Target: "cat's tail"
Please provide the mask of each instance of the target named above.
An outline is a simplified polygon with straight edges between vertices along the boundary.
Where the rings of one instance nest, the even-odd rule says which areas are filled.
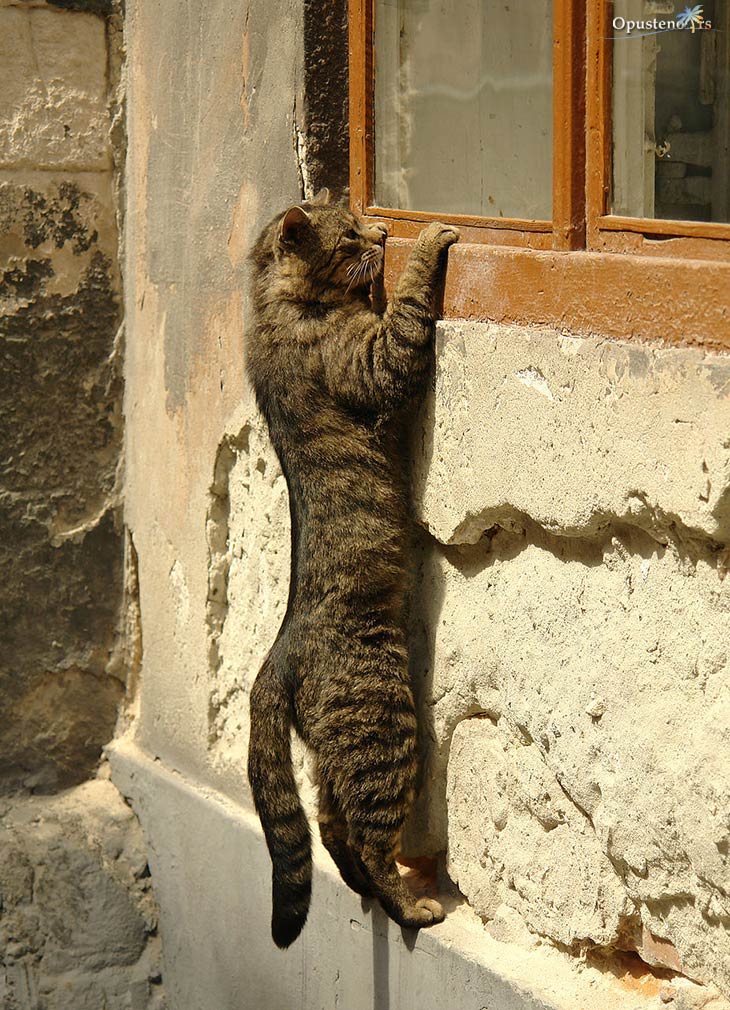
[[[257,677],[250,695],[250,737],[248,757],[248,774],[256,809],[261,821],[272,862],[272,937],[279,948],[286,948],[298,937],[306,921],[310,903],[312,874],[311,841],[309,826],[300,802],[293,771],[290,745],[291,705],[286,688],[275,665],[267,658]]]

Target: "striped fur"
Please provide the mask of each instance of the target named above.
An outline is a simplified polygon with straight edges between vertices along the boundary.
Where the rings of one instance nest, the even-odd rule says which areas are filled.
[[[435,293],[448,246],[459,238],[454,229],[433,223],[420,235],[388,308],[374,312],[368,291],[371,283],[379,284],[385,231],[367,226],[348,211],[314,202],[291,208],[265,228],[253,250],[255,325],[247,347],[247,369],[288,484],[292,525],[291,579],[287,612],[275,642],[252,690],[249,778],[273,864],[272,934],[278,946],[289,946],[306,922],[311,886],[310,832],[298,798],[291,762],[289,735],[292,726],[316,755],[320,792],[319,828],[323,840],[349,886],[360,893],[377,897],[392,919],[405,926],[424,926],[443,919],[442,907],[430,898],[414,899],[397,872],[394,856],[416,784],[416,715],[409,681],[404,612],[409,514],[406,466],[401,446],[404,411],[422,393],[431,367]]]

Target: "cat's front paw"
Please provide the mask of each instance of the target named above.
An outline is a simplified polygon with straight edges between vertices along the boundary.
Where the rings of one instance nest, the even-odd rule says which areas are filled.
[[[429,224],[420,234],[418,238],[418,243],[430,246],[436,246],[439,250],[446,249],[459,240],[460,234],[459,230],[454,226],[435,221]]]

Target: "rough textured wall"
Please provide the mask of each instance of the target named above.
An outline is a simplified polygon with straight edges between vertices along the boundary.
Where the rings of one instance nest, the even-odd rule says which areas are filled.
[[[121,529],[121,285],[118,264],[118,195],[124,147],[120,68],[122,57],[121,15],[113,2],[58,0],[55,4],[0,2],[0,565],[3,575],[0,591],[0,1005],[6,1010],[159,1010],[163,1007],[157,918],[141,828],[114,786],[101,778],[87,782],[113,732],[126,680],[134,676],[141,642],[136,630],[135,554],[130,542],[125,573]]]
[[[414,670],[426,739],[427,780],[407,841],[413,853],[448,851],[449,873],[476,910],[488,921],[515,909],[533,931],[575,952],[595,948],[637,951],[648,964],[680,971],[730,992],[728,821],[730,802],[730,713],[728,537],[730,362],[726,357],[566,337],[547,330],[446,323],[439,327],[436,386],[415,429],[416,492],[422,524],[431,532],[422,548],[414,604]],[[216,468],[208,524],[216,618],[212,626],[211,758],[234,773],[244,767],[248,733],[247,694],[283,612],[288,581],[288,530],[285,486],[256,418],[230,435]],[[310,797],[304,761],[299,777]]]
[[[660,982],[679,970],[703,983],[676,1000],[669,984],[660,999],[688,1009],[713,999],[712,982],[730,993],[727,971],[727,691],[728,401],[728,359],[677,349],[667,351],[544,330],[445,323],[439,327],[436,385],[415,430],[416,494],[423,533],[414,606],[414,676],[423,711],[427,777],[407,840],[412,851],[447,852],[449,871],[480,916],[474,943],[490,936],[570,950],[577,974],[590,949],[638,951],[660,974],[644,974],[635,1006],[658,1007]],[[237,1006],[243,964],[267,978],[280,970],[292,987],[324,932],[283,968],[272,948],[255,945],[237,960],[235,929],[242,913],[266,929],[259,874],[248,891],[244,852],[255,837],[229,803],[246,805],[247,692],[277,629],[287,594],[289,545],[285,486],[243,378],[243,335],[247,321],[244,254],[268,215],[315,186],[308,167],[302,50],[307,9],[291,1],[184,5],[184,16],[167,0],[160,5],[130,4],[132,114],[128,190],[127,518],[138,561],[143,645],[138,717],[116,751],[117,781],[137,802],[150,838],[162,894],[161,923],[171,938],[165,979],[182,1008],[193,1004],[184,979],[215,978],[223,1006]],[[208,880],[231,901],[224,917],[204,898]],[[390,947],[393,975],[407,959],[401,938]],[[213,789],[221,801],[212,835],[206,819]],[[388,962],[376,964],[378,929],[373,925],[374,973],[388,980]],[[336,921],[343,952],[336,974],[346,973],[347,943]],[[299,756],[299,779],[311,798],[305,758]],[[333,1006],[337,982],[320,981]],[[534,1005],[520,995],[510,1006]]]
[[[83,781],[99,759],[101,745],[111,737],[123,688],[122,677],[111,661],[122,593],[122,541],[115,522],[121,442],[121,383],[118,330],[121,322],[116,220],[113,135],[119,136],[116,84],[120,45],[118,18],[47,6],[0,4],[0,563],[3,573],[0,600],[0,791],[21,787],[43,791]],[[62,4],[67,7],[97,8],[87,4]]]
[[[440,332],[436,393],[426,411],[417,464],[422,519],[437,542],[422,571],[420,598],[428,643],[423,662],[425,711],[435,743],[421,825],[433,848],[448,847],[449,871],[479,913],[491,918],[503,903],[518,910],[533,930],[575,950],[594,945],[638,950],[646,962],[679,970],[730,992],[730,820],[730,582],[726,578],[730,537],[730,359],[695,351],[654,349],[498,326],[448,324]]]
[[[0,897],[2,904],[0,923],[0,1004],[4,1010],[162,1010],[160,943],[157,933],[157,912],[151,891],[145,843],[138,821],[109,781],[95,780],[56,796],[0,801]]]

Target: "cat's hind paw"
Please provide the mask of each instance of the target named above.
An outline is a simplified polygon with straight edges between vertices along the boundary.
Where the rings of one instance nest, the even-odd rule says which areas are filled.
[[[445,918],[445,913],[440,903],[432,898],[424,897],[416,901],[414,905],[407,909],[400,924],[405,927],[418,928],[430,926],[442,922]]]

